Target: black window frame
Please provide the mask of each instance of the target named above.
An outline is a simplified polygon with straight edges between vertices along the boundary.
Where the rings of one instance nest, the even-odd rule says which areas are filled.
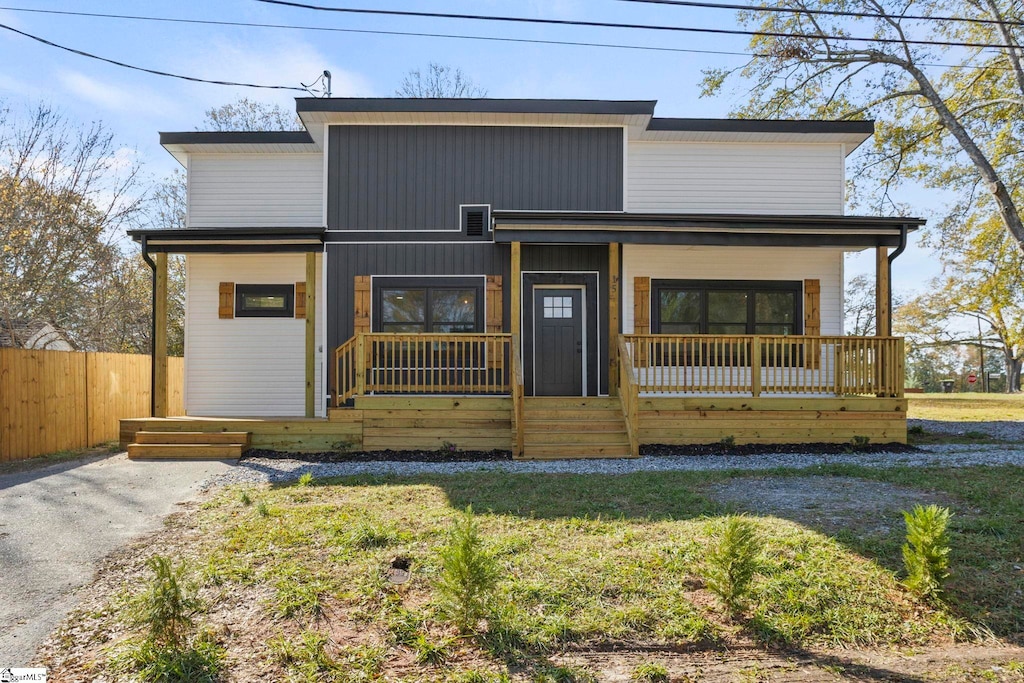
[[[425,309],[424,330],[423,334],[480,334],[485,332],[485,279],[481,277],[416,277],[378,278],[374,277],[372,287],[372,332],[385,333],[383,317],[382,295],[384,290],[397,289],[421,289],[426,290],[424,305]],[[474,331],[467,333],[448,333],[431,331],[432,322],[431,290],[470,290],[475,290],[476,308],[474,312]]]
[[[694,334],[708,334],[708,291],[741,291],[747,294],[747,308],[746,331],[741,334],[752,335],[759,334],[755,330],[757,324],[755,310],[755,295],[759,292],[772,292],[785,291],[794,293],[794,311],[793,336],[803,335],[803,281],[745,280],[702,280],[659,279],[651,281],[651,329],[654,334],[661,334],[661,291],[698,291],[700,295],[700,309],[699,332]]]
[[[235,318],[295,318],[295,287],[293,283],[286,284],[236,284],[234,293],[235,305]],[[281,309],[263,308],[246,308],[244,304],[247,296],[282,296],[286,305]]]

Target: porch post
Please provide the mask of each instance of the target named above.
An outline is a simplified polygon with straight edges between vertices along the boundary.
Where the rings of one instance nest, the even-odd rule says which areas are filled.
[[[511,334],[517,337],[521,335],[521,242],[511,242],[511,286],[510,290],[511,300],[511,321],[510,328]]]
[[[876,247],[876,336],[881,337],[891,336],[890,319],[890,277],[887,247]]]
[[[609,396],[618,396],[618,348],[618,336],[620,332],[619,296],[620,282],[620,243],[610,243],[608,264],[609,274],[608,294],[609,300],[609,326],[608,349],[608,390]]]
[[[155,273],[154,328],[153,347],[153,384],[152,388],[153,396],[153,417],[167,417],[168,410],[167,389],[168,364],[167,357],[167,300],[168,278],[168,254],[162,252],[155,255],[156,268]]]
[[[316,376],[316,252],[308,252],[306,256],[305,293],[305,305],[306,309],[305,324],[305,416],[310,419],[316,415],[316,394],[315,390]]]

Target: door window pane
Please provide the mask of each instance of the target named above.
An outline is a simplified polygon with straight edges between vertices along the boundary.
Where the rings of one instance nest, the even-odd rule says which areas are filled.
[[[545,296],[542,301],[543,305],[543,318],[572,318],[573,314],[573,302],[572,297],[555,297]]]

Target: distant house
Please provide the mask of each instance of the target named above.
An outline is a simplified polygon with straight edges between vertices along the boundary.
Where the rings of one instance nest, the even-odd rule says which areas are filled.
[[[641,444],[845,442],[856,436],[884,442],[906,440],[902,339],[890,336],[890,268],[920,218],[845,216],[846,157],[874,134],[871,121],[760,121],[655,117],[651,101],[383,99],[297,99],[304,130],[295,132],[162,132],[161,143],[188,171],[187,228],[131,231],[155,271],[157,340],[166,329],[166,255],[187,255],[185,411],[201,420],[134,421],[124,433],[165,429],[251,432],[254,445],[311,450],[335,448],[502,448],[526,458],[636,455]],[[843,260],[847,252],[874,251],[879,331],[875,338],[843,335]],[[163,358],[155,354],[154,416],[166,416]]]
[[[0,317],[0,348],[14,348],[63,351],[71,351],[75,348],[62,331],[46,321],[38,320],[4,319]]]

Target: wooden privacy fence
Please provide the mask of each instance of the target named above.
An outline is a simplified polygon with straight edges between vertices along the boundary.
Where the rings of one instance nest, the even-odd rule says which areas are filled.
[[[12,461],[65,450],[90,447],[119,439],[119,419],[150,416],[150,359],[148,355],[8,349],[0,349],[0,461]],[[168,414],[184,415],[183,395],[184,375],[183,358],[171,357],[168,361]]]

